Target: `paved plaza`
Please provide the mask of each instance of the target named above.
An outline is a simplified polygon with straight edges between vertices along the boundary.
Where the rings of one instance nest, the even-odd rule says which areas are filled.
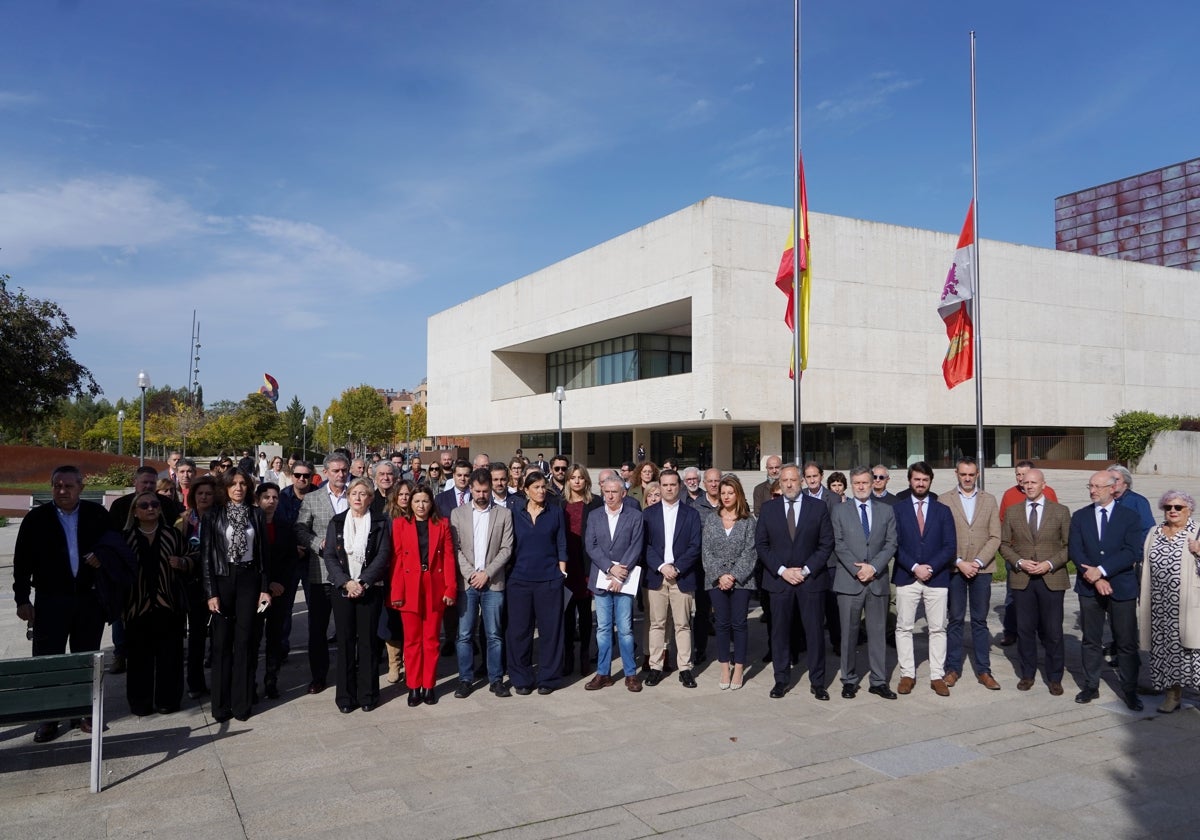
[[[586,693],[580,677],[550,696],[496,698],[485,690],[455,701],[452,658],[441,660],[439,704],[409,709],[399,688],[385,685],[379,709],[339,714],[331,690],[309,697],[302,602],[298,603],[291,655],[281,674],[282,699],[260,703],[249,722],[213,723],[207,704],[185,698],[182,712],[136,719],[127,712],[123,676],[109,676],[103,792],[87,792],[88,738],[75,730],[45,745],[32,743],[33,725],[0,727],[0,813],[7,838],[171,837],[206,838],[523,838],[596,837],[776,838],[823,837],[1072,838],[1186,836],[1200,816],[1200,711],[1192,695],[1175,715],[1155,714],[1161,698],[1147,697],[1145,713],[1130,713],[1115,692],[1115,673],[1107,672],[1098,702],[1074,704],[1080,659],[1076,596],[1066,594],[1067,674],[1064,697],[1051,697],[1041,677],[1030,692],[1016,691],[1015,648],[993,648],[992,668],[1003,689],[990,692],[967,675],[945,699],[931,691],[918,636],[918,684],[912,695],[889,702],[861,691],[855,700],[841,699],[834,652],[828,652],[832,700],[820,703],[809,694],[802,670],[793,670],[795,687],[784,699],[770,700],[771,666],[758,662],[766,646],[764,624],[751,620],[753,664],[743,691],[719,691],[715,662],[699,666],[697,689],[686,690],[673,675],[634,696],[621,685]],[[0,658],[28,655],[29,647],[11,601],[13,525],[0,530]],[[1073,511],[1086,501],[1086,473],[1050,472],[1047,479]],[[1167,486],[1193,490],[1200,480],[1138,477],[1135,487],[1154,501]],[[1003,492],[1012,473],[992,470],[990,491]],[[952,471],[939,471],[935,490],[949,489]],[[1003,585],[993,587],[993,610],[1003,602]],[[892,490],[903,487],[903,471],[893,470]]]

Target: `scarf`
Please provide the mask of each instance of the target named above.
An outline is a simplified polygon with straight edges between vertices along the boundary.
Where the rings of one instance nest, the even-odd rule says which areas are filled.
[[[248,546],[246,531],[249,527],[249,509],[246,505],[230,503],[226,508],[226,514],[231,528],[230,561],[239,565],[245,563],[244,559]]]
[[[367,544],[371,526],[371,514],[369,509],[360,517],[356,517],[352,511],[347,513],[344,529],[344,547],[348,561],[349,576],[357,581],[360,577],[366,561]]]

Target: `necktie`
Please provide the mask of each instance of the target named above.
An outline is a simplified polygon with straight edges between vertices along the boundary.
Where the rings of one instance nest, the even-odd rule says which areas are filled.
[[[1108,522],[1108,517],[1107,510],[1101,508],[1101,519],[1099,533],[1100,541],[1103,542],[1105,535]]]
[[[925,517],[923,511],[924,500],[918,500],[917,505],[917,521],[920,534],[923,536],[925,524]]]
[[[860,509],[861,521],[864,537],[869,539],[870,533],[870,529],[867,511],[867,504],[864,502],[860,504]]]
[[[465,502],[466,497],[466,493],[463,491],[458,491],[458,506],[462,506]]]
[[[794,514],[794,508],[795,500],[789,499],[788,498],[787,521],[789,536],[794,539],[796,532],[796,526]]]
[[[1038,503],[1032,502],[1030,505],[1030,509],[1028,521],[1030,531],[1032,536],[1036,538],[1038,527],[1038,515],[1037,513]]]

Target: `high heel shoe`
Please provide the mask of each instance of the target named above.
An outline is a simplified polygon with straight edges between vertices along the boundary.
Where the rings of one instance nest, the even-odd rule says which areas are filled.
[[[722,664],[722,673],[720,682],[718,684],[718,688],[721,690],[727,690],[730,688],[731,682],[728,664]]]
[[[422,689],[418,688],[413,688],[409,690],[407,702],[408,707],[415,707],[421,705],[422,701]]]
[[[738,690],[742,688],[744,684],[744,672],[740,676],[742,678],[734,682],[731,677],[730,690]],[[739,667],[735,666],[734,671],[742,670]]]

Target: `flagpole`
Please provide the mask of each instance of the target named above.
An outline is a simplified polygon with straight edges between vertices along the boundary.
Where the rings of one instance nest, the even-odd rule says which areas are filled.
[[[797,466],[803,464],[802,448],[801,394],[802,380],[801,331],[804,327],[801,320],[801,269],[800,264],[801,246],[801,183],[799,173],[801,146],[800,97],[800,0],[794,0],[794,144],[793,164],[796,170],[793,179],[795,190],[794,194],[792,274],[793,290],[793,343],[794,439],[793,443],[794,461]]]
[[[977,452],[976,457],[979,474],[979,487],[983,489],[985,482],[985,454],[983,424],[982,348],[981,309],[981,275],[979,257],[978,153],[977,146],[976,101],[976,69],[975,30],[970,31],[971,85],[971,132],[973,199],[974,204],[972,256],[975,273],[975,291],[971,300],[973,329],[974,379],[976,403],[976,438]]]

